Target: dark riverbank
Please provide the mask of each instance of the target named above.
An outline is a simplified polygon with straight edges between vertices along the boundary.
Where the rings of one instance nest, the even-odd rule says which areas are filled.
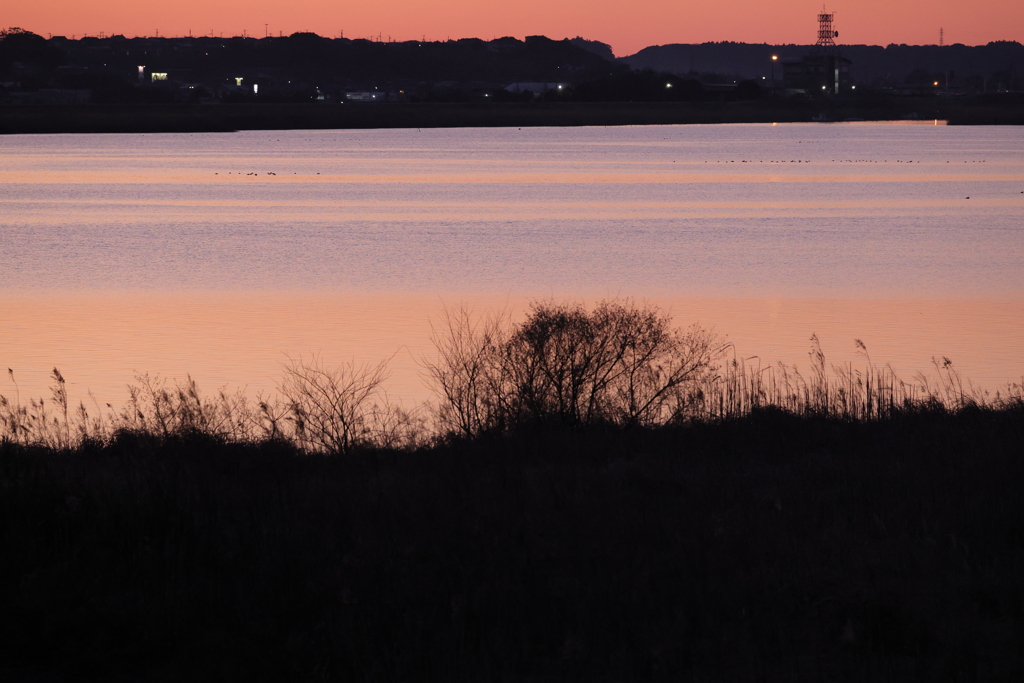
[[[807,122],[823,115],[830,121],[865,120],[937,119],[964,125],[1024,125],[1024,100],[1005,98],[977,98],[961,100],[934,97],[838,101],[663,102],[653,103],[396,103],[328,105],[308,104],[125,105],[25,105],[0,107],[0,134],[49,133],[115,133],[212,132],[249,130],[472,127],[585,126],[693,124],[773,122]]]
[[[799,417],[773,409],[715,423],[651,429],[558,428],[455,441],[411,451],[372,450],[332,457],[303,455],[283,443],[227,444],[215,438],[122,433],[107,444],[87,442],[70,452],[0,444],[0,613],[0,677],[7,681],[94,680],[763,680],[1021,680],[1024,675],[1024,507],[1022,503],[1024,416],[1020,405],[999,409],[912,409],[876,421]]]

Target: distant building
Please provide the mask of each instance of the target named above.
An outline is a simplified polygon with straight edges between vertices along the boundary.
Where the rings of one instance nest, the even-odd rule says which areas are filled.
[[[810,53],[798,59],[788,59],[783,61],[783,83],[786,90],[793,94],[801,93],[810,95],[821,94],[837,94],[850,87],[849,68],[852,62],[842,56],[834,39],[840,34],[833,29],[833,14],[822,11],[818,16],[819,29],[817,42],[812,48]]]
[[[783,83],[786,90],[793,94],[835,94],[850,88],[849,68],[852,62],[838,54],[826,54],[813,52],[798,59],[783,60]]]

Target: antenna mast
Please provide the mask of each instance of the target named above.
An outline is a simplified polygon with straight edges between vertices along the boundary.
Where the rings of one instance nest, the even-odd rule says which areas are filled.
[[[822,11],[818,16],[819,25],[818,38],[816,45],[821,47],[836,46],[834,39],[839,33],[832,28],[834,13],[826,13],[823,5]]]

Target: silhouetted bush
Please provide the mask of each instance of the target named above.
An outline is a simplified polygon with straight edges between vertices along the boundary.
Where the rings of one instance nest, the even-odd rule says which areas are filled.
[[[592,308],[557,302],[535,302],[523,322],[513,323],[506,315],[474,317],[464,309],[452,309],[434,332],[435,357],[423,360],[437,402],[407,410],[389,400],[385,389],[386,361],[376,365],[343,364],[331,368],[315,357],[289,364],[275,394],[255,397],[224,390],[205,396],[191,377],[172,383],[143,373],[129,389],[129,402],[120,408],[71,404],[62,374],[54,367],[51,398],[21,397],[13,370],[8,372],[14,395],[0,395],[0,441],[59,449],[75,448],[85,440],[104,444],[121,432],[144,433],[163,438],[202,434],[227,443],[285,442],[299,451],[348,455],[357,450],[384,448],[411,450],[431,440],[512,432],[525,427],[604,425],[625,428],[730,420],[770,407],[800,416],[823,416],[855,421],[875,420],[935,407],[952,412],[975,408],[1002,409],[1024,404],[1024,383],[1010,384],[994,396],[973,387],[947,358],[935,359],[933,372],[904,381],[887,365],[874,365],[863,342],[854,340],[865,364],[828,365],[816,336],[812,336],[810,373],[782,364],[763,366],[736,356],[733,348],[702,328],[677,329],[659,309],[616,300],[601,302]]]
[[[15,62],[20,62],[34,67],[53,68],[65,62],[67,57],[60,49],[55,47],[44,38],[32,32],[17,27],[0,29],[0,73],[5,72]]]
[[[441,403],[438,410],[441,426],[470,436],[530,424],[582,425],[608,423],[624,426],[664,424],[683,417],[697,397],[723,347],[712,334],[695,327],[686,332],[673,328],[668,317],[653,308],[639,308],[630,302],[603,302],[589,312],[580,306],[535,302],[525,322],[514,326],[500,319],[475,320],[464,310],[450,312],[440,335],[434,336],[439,358],[427,366]]]
[[[932,375],[906,384],[865,356],[865,368],[829,367],[815,339],[808,376],[789,366],[750,367],[703,329],[677,330],[659,310],[614,300],[593,306],[538,302],[522,322],[455,309],[436,332],[437,357],[427,365],[440,397],[434,426],[387,403],[384,364],[327,366],[316,357],[291,363],[275,395],[252,400],[240,393],[201,394],[195,383],[139,376],[126,406],[102,415],[72,406],[63,376],[55,368],[50,398],[22,400],[18,388],[0,407],[0,680],[423,681],[1022,680],[1024,513],[1019,491],[1024,475],[1024,405],[1020,384],[993,398],[971,389],[943,358]]]

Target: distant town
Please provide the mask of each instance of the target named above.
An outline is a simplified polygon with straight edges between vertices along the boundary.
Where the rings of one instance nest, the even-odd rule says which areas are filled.
[[[1017,42],[997,42],[982,46],[836,45],[829,24],[819,31],[818,44],[773,46],[730,42],[648,47],[634,55],[615,58],[609,45],[579,38],[556,41],[542,36],[490,40],[469,39],[429,42],[329,38],[310,33],[260,37],[206,37],[42,36],[13,27],[0,32],[0,104],[87,104],[253,103],[512,102],[615,102],[741,100],[854,96],[856,91],[915,96],[962,97],[986,93],[1024,91],[1024,46]]]

